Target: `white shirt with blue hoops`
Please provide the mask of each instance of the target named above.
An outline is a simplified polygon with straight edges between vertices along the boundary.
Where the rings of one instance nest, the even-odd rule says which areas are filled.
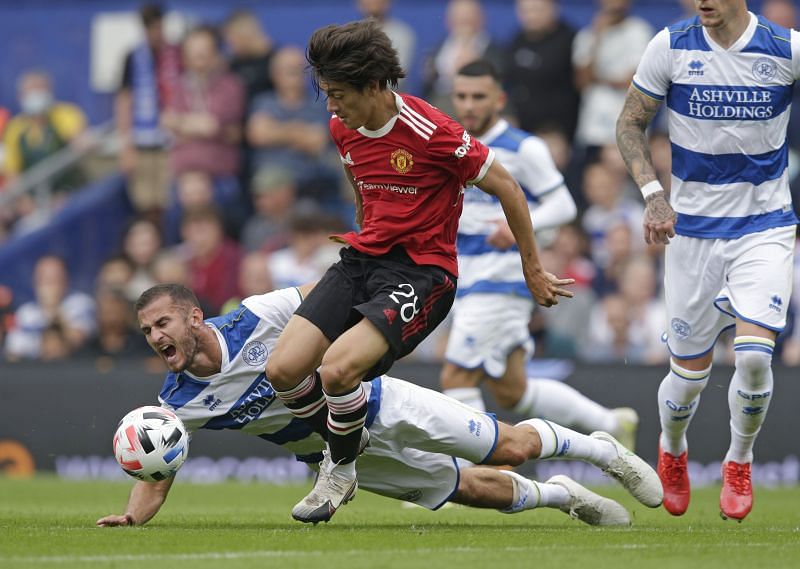
[[[504,250],[494,248],[485,241],[496,228],[496,221],[506,219],[498,197],[486,193],[475,187],[465,189],[463,209],[459,223],[457,242],[459,269],[458,298],[473,293],[490,293],[513,294],[526,297],[530,295],[524,280],[519,250],[516,245]],[[563,177],[555,166],[546,144],[539,138],[509,125],[507,121],[501,119],[478,139],[494,151],[496,158],[521,186],[532,212],[543,196],[564,186]]]
[[[634,88],[657,101],[666,100],[672,155],[671,203],[677,214],[676,233],[689,237],[731,239],[773,228],[796,224],[798,220],[792,208],[788,180],[788,148],[786,135],[794,81],[800,76],[800,35],[750,13],[750,23],[741,37],[727,50],[715,43],[697,17],[668,26],[651,40],[633,79]]]
[[[238,308],[224,315],[206,320],[206,324],[214,331],[222,351],[221,372],[209,377],[196,377],[186,371],[168,374],[159,397],[160,404],[173,410],[182,420],[191,433],[199,429],[227,429],[240,430],[281,446],[294,453],[299,461],[315,463],[321,460],[325,442],[307,424],[293,416],[276,397],[275,392],[264,372],[266,362],[280,334],[303,298],[295,287],[246,298]],[[380,406],[380,377],[364,384],[368,399],[367,427],[372,424]]]

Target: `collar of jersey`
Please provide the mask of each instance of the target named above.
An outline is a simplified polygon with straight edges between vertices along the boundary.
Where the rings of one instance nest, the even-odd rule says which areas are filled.
[[[387,123],[384,126],[377,130],[369,130],[362,126],[357,129],[361,135],[371,138],[379,138],[384,136],[391,131],[397,120],[404,105],[404,102],[401,96],[397,92],[391,91],[394,95],[398,113],[391,117]]]
[[[711,38],[706,28],[702,28],[703,35],[710,48],[715,52],[738,52],[748,45],[755,33],[757,27],[758,21],[757,17],[749,11],[750,20],[747,27],[739,38],[728,48],[724,49]]]
[[[485,145],[489,145],[498,137],[504,132],[506,131],[510,124],[504,119],[501,118],[481,136],[477,137],[479,141]]]

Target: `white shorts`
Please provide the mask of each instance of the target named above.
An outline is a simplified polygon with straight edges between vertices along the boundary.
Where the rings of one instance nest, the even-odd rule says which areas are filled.
[[[413,502],[434,510],[449,500],[459,486],[459,472],[454,457],[464,458],[478,465],[490,456],[497,444],[498,428],[494,415],[480,412],[440,393],[394,378],[383,376],[381,383],[381,406],[370,428],[370,444],[357,461],[358,483],[361,488],[387,497]]]
[[[489,377],[500,378],[505,374],[508,355],[521,346],[525,349],[528,356],[532,355],[534,346],[528,327],[534,304],[532,299],[506,294],[473,293],[457,299],[452,307],[453,321],[445,355],[447,361],[465,369],[483,368]]]
[[[688,359],[707,354],[713,347],[721,331],[734,326],[735,317],[777,332],[782,331],[786,324],[786,315],[792,290],[795,225],[746,235],[737,239],[702,239],[677,235],[666,248],[665,263],[665,295],[668,320],[667,343],[671,353],[675,358]]]

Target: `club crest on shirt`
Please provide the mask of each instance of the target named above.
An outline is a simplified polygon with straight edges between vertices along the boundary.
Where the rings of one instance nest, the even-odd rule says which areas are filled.
[[[761,57],[756,60],[753,65],[752,69],[755,79],[763,83],[766,83],[772,80],[777,74],[777,65],[775,61],[769,58]]]
[[[398,149],[391,153],[390,162],[393,168],[400,174],[406,174],[411,170],[414,164],[412,155],[404,149]]]
[[[242,349],[242,358],[248,365],[255,366],[263,364],[267,358],[267,348],[261,341],[251,341]]]

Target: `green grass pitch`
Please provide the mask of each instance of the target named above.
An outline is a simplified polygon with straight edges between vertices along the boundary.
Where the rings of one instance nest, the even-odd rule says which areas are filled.
[[[0,568],[190,567],[194,569],[229,567],[288,567],[365,568],[421,567],[434,569],[479,567],[488,569],[523,568],[630,569],[767,567],[771,569],[800,567],[800,488],[756,489],[756,508],[743,524],[720,520],[718,513],[718,488],[695,490],[688,514],[675,519],[661,509],[651,510],[639,505],[616,486],[597,488],[601,493],[619,500],[632,511],[635,525],[630,528],[600,529],[586,526],[552,510],[531,511],[512,516],[458,507],[435,512],[401,507],[400,503],[360,491],[354,502],[340,510],[332,522],[314,527],[293,522],[288,515],[292,504],[304,494],[306,487],[231,483],[211,485],[176,484],[162,512],[148,526],[129,528],[95,528],[94,521],[102,515],[121,512],[131,484],[99,482],[67,482],[45,477],[28,480],[0,479]]]

